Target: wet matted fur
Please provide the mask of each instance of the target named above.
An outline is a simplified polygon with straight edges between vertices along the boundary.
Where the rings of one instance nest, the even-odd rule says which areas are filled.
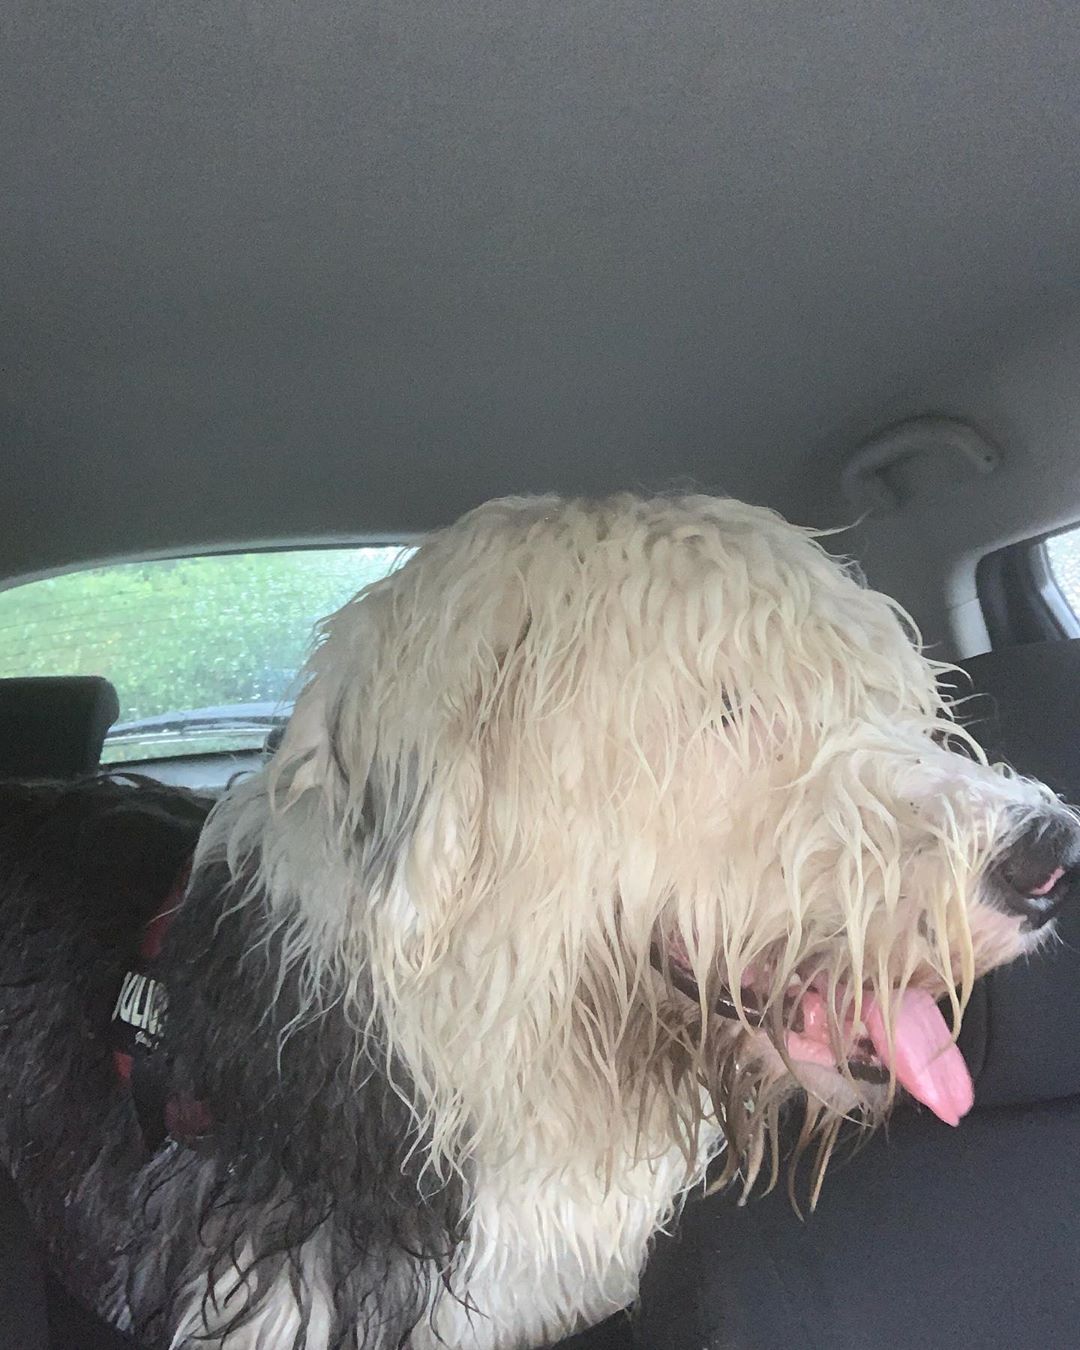
[[[286,736],[271,763],[213,808],[154,785],[108,781],[0,793],[0,1069],[11,1088],[0,1129],[5,1159],[57,1259],[86,1298],[153,1347],[521,1350],[546,1343],[631,1301],[649,1241],[717,1158],[726,1178],[753,1179],[770,1153],[781,1111],[799,1105],[823,1168],[839,1121],[881,1121],[897,1094],[888,1054],[875,1058],[864,1024],[877,1017],[884,1048],[912,991],[948,1000],[957,1019],[976,976],[1029,950],[1050,931],[1020,913],[1012,858],[1033,839],[1032,900],[1072,892],[1077,848],[1074,820],[1044,788],[987,766],[956,725],[904,616],[801,531],[769,512],[726,500],[619,498],[597,503],[546,498],[493,502],[428,540],[407,563],[326,621]],[[207,1140],[146,1155],[126,1092],[114,1081],[105,1029],[138,933],[198,839],[193,881],[165,941],[170,1091],[206,1103],[214,1123]]]

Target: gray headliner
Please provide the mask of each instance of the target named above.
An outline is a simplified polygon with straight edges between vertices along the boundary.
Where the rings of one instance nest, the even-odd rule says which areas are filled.
[[[513,490],[665,486],[684,479],[766,501],[821,524],[843,518],[836,469],[861,434],[899,413],[963,408],[1001,438],[1008,429],[978,383],[1073,305],[1080,231],[1080,8],[1074,2],[1033,5],[854,0],[829,6],[721,0],[536,0],[248,1],[6,0],[1,23],[0,434],[8,508],[0,536],[0,577],[104,557],[247,540],[388,534],[427,528],[486,496]],[[883,568],[901,592],[912,569],[885,546]]]

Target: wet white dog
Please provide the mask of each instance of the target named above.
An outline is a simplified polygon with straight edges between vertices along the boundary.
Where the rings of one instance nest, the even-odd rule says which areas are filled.
[[[103,1231],[142,1224],[113,1291],[115,1315],[169,1345],[269,1346],[513,1350],[546,1344],[631,1302],[649,1242],[717,1157],[726,1177],[745,1185],[771,1157],[781,1110],[802,1106],[819,1178],[841,1120],[880,1121],[903,1089],[953,1125],[971,1106],[971,1082],[950,1033],[977,976],[1034,948],[1075,888],[1080,839],[1074,819],[1045,788],[986,766],[955,725],[904,617],[801,531],[766,510],[704,497],[646,500],[625,496],[597,503],[546,498],[495,501],[427,540],[409,562],[329,618],[283,744],[270,765],[216,808],[201,838],[192,885],[167,941],[171,1091],[204,1102],[215,1127],[194,1149],[171,1144],[133,1170],[127,1197]]]

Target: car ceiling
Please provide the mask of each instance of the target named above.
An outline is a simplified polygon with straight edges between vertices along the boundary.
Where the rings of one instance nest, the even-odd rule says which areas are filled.
[[[452,4],[313,0],[5,1],[1,33],[0,441],[7,507],[0,539],[0,576],[132,553],[284,538],[392,535],[426,528],[495,493],[528,490],[598,491],[692,483],[757,499],[821,524],[846,517],[836,474],[845,455],[881,421],[935,404],[1073,303],[1080,227],[1080,7],[858,0],[829,5],[653,0],[455,0]]]

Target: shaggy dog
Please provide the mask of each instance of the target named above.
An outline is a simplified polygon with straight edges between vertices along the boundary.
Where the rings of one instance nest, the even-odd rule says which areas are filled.
[[[597,504],[548,498],[494,502],[468,515],[327,620],[282,745],[262,771],[230,790],[214,809],[170,790],[122,781],[5,790],[0,806],[0,1066],[7,1091],[2,1156],[68,1279],[107,1316],[153,1347],[519,1350],[552,1340],[632,1302],[650,1240],[714,1163],[721,1182],[776,1177],[778,1124],[797,1108],[817,1184],[842,1120],[880,1121],[903,1089],[954,1125],[971,1104],[971,1083],[951,1036],[975,978],[1044,941],[1054,912],[1075,890],[1080,841],[1074,819],[1045,788],[987,766],[955,722],[903,616],[800,530],[767,511],[724,500],[618,498]],[[114,1008],[141,1042],[163,1106],[163,1139],[139,1123],[130,1090],[116,1075],[108,1028]],[[124,979],[148,923],[195,852],[190,882],[158,924],[155,975]]]

